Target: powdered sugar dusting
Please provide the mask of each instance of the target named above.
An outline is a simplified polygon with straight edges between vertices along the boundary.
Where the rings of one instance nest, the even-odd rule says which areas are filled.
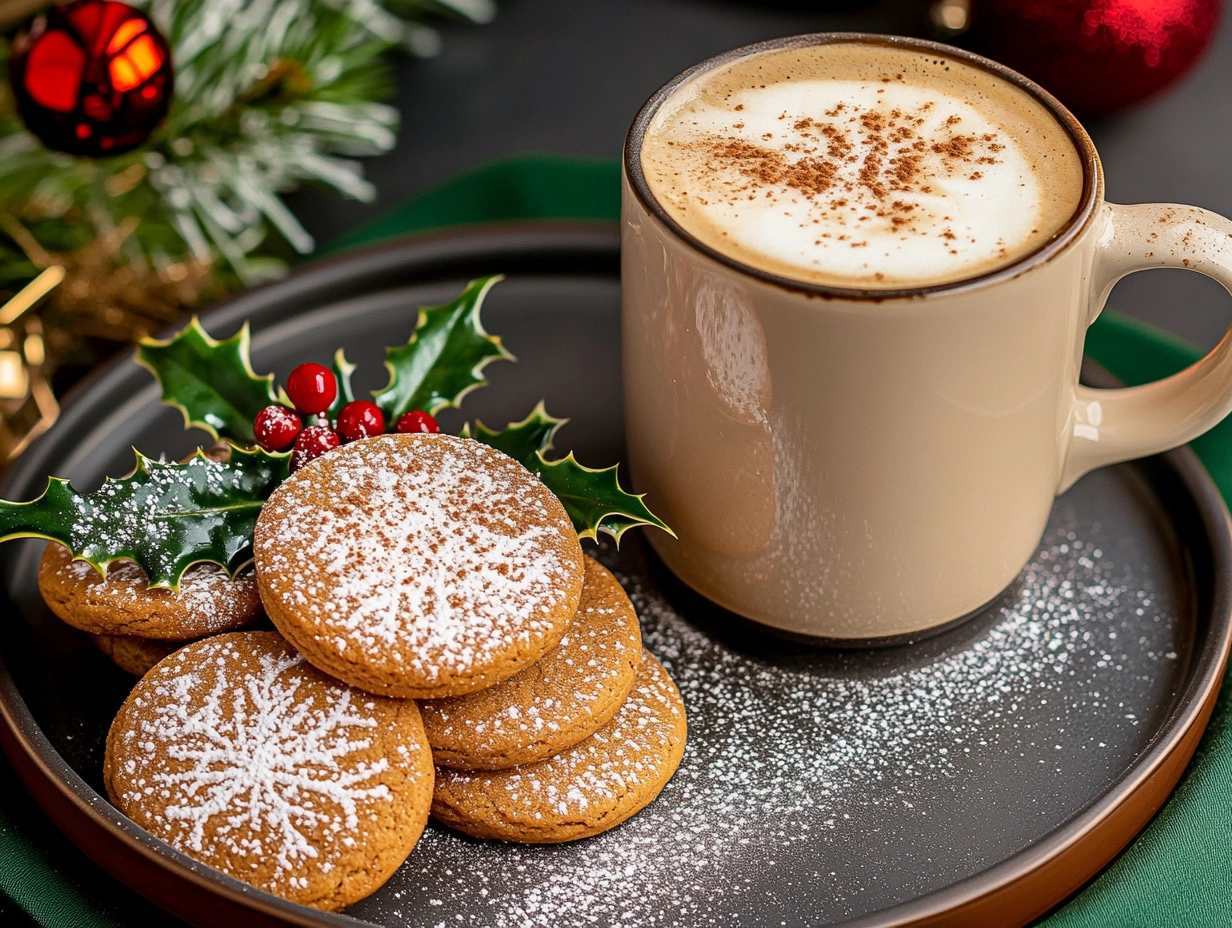
[[[493,687],[464,696],[422,701],[421,709],[429,740],[437,748],[453,750],[468,758],[495,759],[518,747],[571,743],[560,739],[572,733],[575,743],[615,710],[614,703],[630,684],[641,650],[640,632],[632,606],[616,580],[598,563],[587,557],[582,597],[575,619],[560,644],[532,666]],[[510,765],[491,763],[492,767]]]
[[[355,443],[321,458],[292,477],[276,491],[258,523],[255,551],[260,579],[286,609],[314,624],[313,633],[320,645],[356,663],[396,661],[417,682],[428,684],[487,666],[501,655],[550,637],[560,622],[559,613],[578,575],[577,547],[560,506],[536,478],[509,458],[478,442],[448,436],[390,436]]]
[[[426,924],[514,926],[581,924],[671,925],[822,922],[863,914],[972,875],[1037,839],[1104,789],[1142,749],[1144,735],[1169,709],[1163,694],[1178,685],[1186,622],[1181,590],[1138,566],[1159,563],[1168,551],[1150,528],[1149,515],[1109,518],[1109,511],[1073,495],[1060,503],[1038,554],[1000,604],[957,632],[906,651],[841,653],[767,644],[730,625],[711,624],[695,599],[669,585],[670,596],[654,582],[636,543],[603,555],[634,598],[648,649],[666,664],[687,705],[690,733],[683,764],[657,801],[612,832],[570,846],[534,847],[471,842],[433,828],[379,898],[358,904],[351,913],[388,925]],[[1087,480],[1113,482],[1121,478],[1103,472]]]
[[[200,633],[206,634],[235,626],[237,617],[234,602],[255,601],[255,578],[249,570],[232,578],[225,569],[213,563],[200,563],[191,567],[183,574],[178,591],[162,589],[149,590],[146,575],[139,565],[129,560],[112,561],[104,579],[100,578],[97,568],[83,560],[68,560],[57,567],[57,573],[74,584],[97,582],[96,591],[121,610],[154,597],[165,597],[176,602],[177,606],[203,622]]]
[[[378,720],[359,703],[355,692],[343,686],[318,687],[309,695],[304,660],[289,649],[251,653],[228,636],[195,645],[191,665],[216,664],[207,675],[185,668],[185,658],[171,658],[147,677],[133,707],[142,721],[121,735],[113,780],[122,806],[140,810],[155,802],[165,808],[161,821],[145,824],[184,853],[212,862],[228,861],[234,869],[274,861],[274,879],[289,879],[292,887],[307,879],[294,876],[312,866],[330,868],[323,846],[350,840],[362,817],[372,819],[392,806],[391,791],[379,778],[389,767],[388,758],[354,758],[373,746]],[[248,673],[235,668],[241,660],[252,669]]]
[[[546,814],[569,820],[588,820],[631,793],[662,780],[664,758],[671,754],[683,716],[669,677],[653,658],[644,656],[635,687],[610,722],[583,742],[545,761],[497,772],[470,772],[437,768],[437,797],[455,795],[452,790],[468,791],[475,786],[495,798],[502,822],[533,826]]]

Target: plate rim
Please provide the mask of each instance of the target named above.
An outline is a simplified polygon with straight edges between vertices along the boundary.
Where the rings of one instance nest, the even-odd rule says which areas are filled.
[[[1146,827],[1179,782],[1214,710],[1232,642],[1232,520],[1214,482],[1191,450],[1184,448],[1160,456],[1194,504],[1210,551],[1212,591],[1205,647],[1195,653],[1187,680],[1150,745],[1105,791],[1034,844],[973,875],[919,897],[841,923],[852,928],[955,924],[1025,924],[1055,907],[1092,879]],[[320,912],[257,890],[189,858],[127,819],[70,767],[37,724],[4,663],[0,660],[0,744],[26,787],[57,827],[110,875],[177,916],[195,924],[337,926],[371,925],[344,914]],[[277,281],[236,296],[201,314],[208,329],[226,332],[249,319],[258,327],[311,294],[315,298],[355,285],[379,286],[384,281],[405,286],[455,273],[467,277],[481,261],[526,274],[567,262],[572,275],[610,276],[619,267],[619,228],[616,223],[535,220],[486,224],[405,236],[318,260]],[[60,420],[23,455],[5,477],[0,495],[9,496],[14,487],[36,485],[48,472],[43,461],[72,440],[68,436],[101,396],[129,392],[142,371],[124,354],[90,375],[65,398]],[[5,557],[4,579],[8,582],[11,558]]]

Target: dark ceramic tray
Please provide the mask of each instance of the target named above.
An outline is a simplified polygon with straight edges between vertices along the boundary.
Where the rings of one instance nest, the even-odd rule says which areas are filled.
[[[199,925],[574,925],[1023,924],[1056,905],[1104,866],[1152,817],[1180,776],[1207,722],[1230,642],[1229,531],[1224,504],[1193,455],[1184,451],[1090,474],[1059,499],[1036,557],[1005,595],[962,626],[920,644],[873,651],[816,650],[768,637],[681,587],[632,534],[620,552],[605,546],[600,555],[624,582],[640,612],[648,647],[670,668],[689,708],[690,740],[682,767],[659,799],[627,824],[597,838],[553,848],[478,843],[431,826],[406,864],[379,892],[337,917],[290,905],[199,866],[134,826],[99,795],[104,734],[131,681],[41,605],[34,580],[40,542],[15,542],[0,548],[9,619],[0,625],[0,736],[20,775],[59,828],[115,876],[181,917]],[[573,418],[557,442],[586,462],[606,464],[622,457],[618,245],[613,227],[522,225],[408,240],[324,262],[212,311],[205,325],[219,337],[252,320],[255,367],[284,375],[301,359],[325,360],[341,344],[369,378],[381,379],[381,347],[407,338],[417,304],[443,301],[474,275],[506,272],[485,310],[486,322],[521,360],[488,368],[494,386],[467,398],[467,412],[495,425],[523,416],[541,396],[555,414]],[[160,406],[150,375],[125,360],[78,390],[57,426],[23,458],[3,489],[6,498],[32,498],[50,471],[87,487],[130,468],[131,446],[176,457],[202,436],[184,432],[178,413]]]

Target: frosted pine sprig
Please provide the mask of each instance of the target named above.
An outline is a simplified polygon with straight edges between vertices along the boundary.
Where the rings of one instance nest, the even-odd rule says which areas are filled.
[[[281,274],[287,252],[310,253],[316,243],[281,198],[303,183],[320,184],[352,199],[371,200],[376,193],[356,158],[388,152],[397,141],[398,111],[382,102],[393,91],[388,52],[399,48],[432,55],[441,44],[435,30],[419,20],[426,14],[444,14],[483,23],[494,15],[493,0],[129,0],[149,12],[172,46],[177,83],[170,115],[145,146],[126,155],[95,161],[46,150],[0,105],[0,202],[45,253],[73,253],[139,218],[117,258],[144,267],[167,268],[192,259],[217,268],[224,282],[247,285]],[[0,289],[22,284],[37,272],[26,251],[0,234]],[[7,57],[7,44],[0,38],[0,59]]]

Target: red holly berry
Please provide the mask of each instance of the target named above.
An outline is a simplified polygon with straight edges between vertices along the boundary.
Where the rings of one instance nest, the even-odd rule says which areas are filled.
[[[259,412],[254,423],[254,432],[258,444],[267,451],[280,451],[289,447],[295,440],[302,428],[301,418],[292,410],[282,405],[270,405]]]
[[[291,471],[296,470],[318,457],[338,447],[340,443],[338,435],[332,430],[325,426],[309,426],[301,431],[295,441],[291,462]]]
[[[321,365],[309,362],[300,364],[291,372],[286,385],[287,393],[298,411],[302,414],[319,414],[325,412],[332,404],[337,394],[337,383],[334,374],[327,368]]]
[[[440,429],[436,419],[431,415],[421,410],[412,410],[402,415],[396,423],[395,430],[400,433],[438,433]]]
[[[346,404],[339,413],[337,421],[337,432],[342,441],[349,442],[381,434],[385,432],[385,421],[384,414],[376,404],[370,401],[358,400]]]

